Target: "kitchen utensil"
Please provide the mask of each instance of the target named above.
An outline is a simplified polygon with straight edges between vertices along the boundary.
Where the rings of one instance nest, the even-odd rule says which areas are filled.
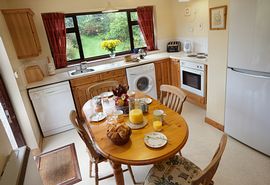
[[[145,49],[139,49],[138,52],[140,59],[144,59],[145,56],[147,56],[147,51],[146,53]]]
[[[92,116],[91,114],[90,121],[94,122],[98,122],[106,118],[108,116],[106,114],[102,112],[97,112],[99,113],[94,113]]]
[[[34,66],[30,66],[26,67],[24,71],[27,82],[30,83],[41,81],[43,80],[44,76],[43,72],[42,71],[38,65],[32,65]]]
[[[148,146],[152,148],[158,148],[162,147],[166,145],[168,140],[166,136],[162,133],[158,132],[151,132],[153,133],[146,134],[144,138],[144,143]]]
[[[192,42],[188,40],[186,40],[185,42],[184,40],[184,45],[183,49],[185,53],[191,53],[192,51]]]
[[[166,115],[163,110],[155,110],[153,113],[153,121],[161,121],[162,122],[163,121],[163,117]]]
[[[174,42],[169,42],[167,45],[167,52],[179,52],[181,49],[181,43],[178,41],[172,41]]]
[[[134,130],[144,128],[148,123],[147,119],[144,117],[143,120],[144,121],[140,124],[134,124],[128,120],[126,124],[132,129]]]
[[[49,57],[47,57],[47,61],[48,61],[47,65],[48,75],[55,75],[56,71],[55,73],[55,67],[54,63],[50,61]]]

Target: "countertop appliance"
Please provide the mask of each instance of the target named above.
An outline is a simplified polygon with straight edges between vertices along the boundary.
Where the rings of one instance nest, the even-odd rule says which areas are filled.
[[[156,81],[155,72],[155,67],[153,63],[149,63],[151,64],[147,64],[129,68],[126,68],[127,79],[128,81],[129,89],[133,91],[136,90],[136,91],[140,91],[156,99],[157,99]]]
[[[29,95],[31,99],[35,112],[39,122],[40,127],[44,137],[49,136],[61,132],[74,128],[69,118],[70,110],[76,110],[73,99],[69,82],[65,81],[66,82],[61,82],[56,84],[50,85],[45,86],[32,89],[29,90]]]
[[[205,95],[205,65],[200,63],[192,62],[184,60],[181,60],[180,63],[180,76],[181,82],[180,84],[181,88],[186,90],[197,95],[204,97]]]
[[[177,41],[171,41],[173,42],[169,42],[167,45],[167,52],[179,52],[181,49],[181,42]]]
[[[192,51],[192,42],[188,40],[184,41],[183,49],[185,53],[191,53]]]
[[[147,54],[146,50],[141,48],[141,49],[138,50],[138,52],[140,59],[144,59],[145,56],[147,56]]]
[[[270,6],[270,0],[249,0],[248,2],[245,0],[231,0],[229,12],[230,17],[229,34],[227,79],[226,96],[225,129],[227,133],[236,139],[265,154],[270,156],[270,116],[269,112],[270,108],[270,47],[269,48],[270,39],[269,35],[270,31],[270,22],[265,19],[270,16],[269,8]]]

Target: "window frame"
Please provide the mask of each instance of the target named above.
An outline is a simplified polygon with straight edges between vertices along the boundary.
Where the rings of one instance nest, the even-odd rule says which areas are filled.
[[[87,15],[99,14],[103,14],[102,11],[96,11],[94,12],[89,12],[75,13],[71,13],[65,14],[65,18],[72,18],[74,26],[73,28],[66,28],[66,33],[75,33],[75,34],[77,41],[79,53],[80,58],[78,59],[71,60],[67,60],[67,63],[70,65],[78,63],[85,61],[92,61],[100,59],[109,58],[110,56],[109,54],[85,58],[83,51],[83,48],[77,20],[76,16]],[[123,9],[116,12],[114,13],[121,12],[126,12],[127,16],[128,29],[129,31],[130,45],[131,50],[127,51],[119,52],[116,53],[116,56],[118,56],[133,53],[134,49],[147,48],[145,47],[135,48],[134,45],[134,40],[132,27],[135,25],[139,25],[138,22],[139,21],[132,21],[131,18],[131,13],[133,12],[137,12],[137,10],[135,9]]]

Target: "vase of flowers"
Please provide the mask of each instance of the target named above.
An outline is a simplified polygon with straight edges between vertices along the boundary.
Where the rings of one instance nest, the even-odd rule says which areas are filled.
[[[110,57],[113,58],[115,57],[115,50],[117,46],[121,43],[121,41],[117,39],[113,40],[106,40],[102,41],[101,46],[104,50],[106,50],[110,52]]]
[[[117,110],[122,110],[124,114],[128,114],[129,112],[129,96],[127,95],[128,87],[128,86],[119,85],[116,89],[112,90],[115,97],[115,106]]]

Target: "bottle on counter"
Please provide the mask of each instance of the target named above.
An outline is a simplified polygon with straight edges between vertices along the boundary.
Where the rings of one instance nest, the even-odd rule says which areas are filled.
[[[49,57],[47,57],[47,65],[48,75],[51,75],[49,76],[54,75],[56,74],[55,70],[55,66],[53,62],[50,61]]]
[[[95,108],[95,112],[103,112],[102,101],[101,97],[99,96],[95,96],[93,99]]]

